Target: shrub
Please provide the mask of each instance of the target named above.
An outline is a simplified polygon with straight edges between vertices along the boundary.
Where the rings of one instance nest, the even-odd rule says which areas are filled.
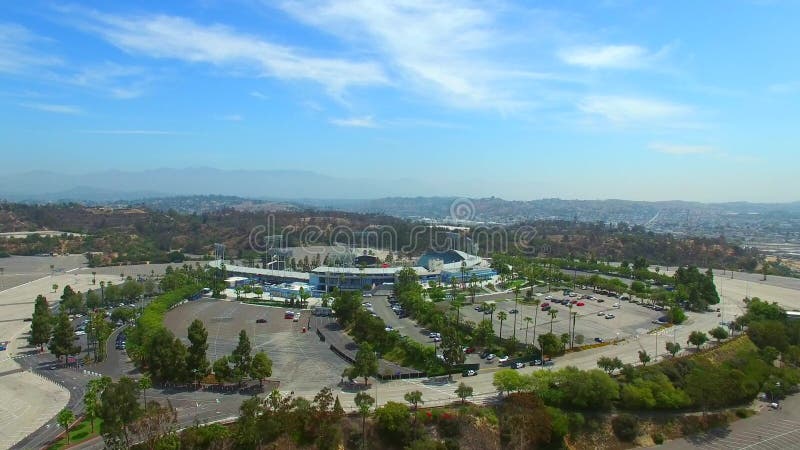
[[[652,436],[652,438],[653,440],[656,445],[661,445],[664,443],[665,439],[664,435],[660,433],[657,433]]]
[[[616,436],[621,440],[625,442],[631,442],[639,435],[639,421],[635,416],[628,414],[622,414],[612,418],[612,428]]]
[[[735,411],[736,416],[741,419],[744,419],[749,417],[753,415],[755,413],[751,410],[746,408],[740,408]]]

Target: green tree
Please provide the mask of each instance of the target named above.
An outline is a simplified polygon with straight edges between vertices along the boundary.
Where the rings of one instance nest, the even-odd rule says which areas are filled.
[[[441,350],[443,358],[448,370],[448,375],[451,380],[452,378],[452,371],[454,367],[460,364],[463,364],[465,360],[465,354],[462,347],[462,343],[456,331],[453,327],[444,328],[444,331],[442,335]]]
[[[680,352],[681,348],[680,344],[676,342],[670,342],[668,341],[665,345],[667,352],[669,352],[673,358],[674,358],[676,354]]]
[[[719,344],[722,340],[729,338],[729,334],[727,330],[720,326],[718,326],[709,331],[709,335],[715,339],[716,339]]]
[[[458,397],[462,400],[462,404],[465,404],[467,398],[472,396],[474,391],[473,387],[469,386],[462,382],[461,382],[457,388],[455,392]]]
[[[477,325],[473,334],[473,341],[476,345],[483,346],[487,345],[491,341],[491,337],[494,333],[491,322],[489,320],[483,319]]]
[[[52,334],[52,319],[48,302],[44,296],[38,295],[35,301],[34,312],[32,318],[29,340],[30,345],[38,345],[43,352],[43,345],[49,342]]]
[[[60,426],[65,429],[67,444],[69,444],[70,440],[69,429],[71,425],[75,420],[75,415],[70,409],[64,408],[59,413],[57,416],[57,421]]]
[[[548,312],[550,316],[550,334],[554,333],[553,332],[553,322],[555,318],[556,318],[558,314],[558,310],[552,309],[549,311]]]
[[[263,351],[259,351],[254,355],[250,369],[250,377],[253,379],[258,379],[261,387],[263,387],[263,380],[271,376],[272,374],[272,361]]]
[[[108,448],[130,448],[130,426],[141,416],[142,410],[138,402],[138,384],[133,380],[123,376],[118,382],[108,384],[102,392],[101,398],[100,417],[103,421],[102,432]]]
[[[353,368],[351,374],[356,377],[364,377],[364,385],[368,384],[368,378],[376,374],[378,369],[378,359],[372,347],[369,343],[365,342],[359,348],[356,354]]]
[[[687,317],[683,309],[676,305],[673,305],[666,313],[667,320],[671,323],[676,325],[684,322]]]
[[[563,346],[559,338],[555,334],[551,333],[546,333],[538,336],[539,347],[540,347],[543,357],[544,355],[553,356],[560,355],[563,350]]]
[[[638,351],[638,356],[639,360],[642,364],[644,366],[651,361],[651,357],[650,356],[646,351],[642,350]]]
[[[93,310],[100,307],[102,304],[100,295],[98,294],[96,290],[88,290],[85,295],[85,304],[88,309]]]
[[[49,351],[59,359],[63,356],[74,355],[80,352],[80,346],[74,345],[74,330],[68,317],[66,312],[64,310],[57,316],[51,340],[49,346]]]
[[[147,374],[143,374],[141,378],[139,379],[137,388],[142,392],[143,396],[143,409],[147,409],[147,400],[146,395],[147,389],[152,388],[152,380]]]
[[[708,341],[708,336],[704,333],[700,331],[694,331],[690,333],[688,341],[691,344],[696,346],[699,351],[700,347]]]
[[[603,370],[607,373],[610,374],[617,370],[622,369],[623,365],[622,361],[618,357],[612,358],[604,356],[597,359],[597,366]]]
[[[389,401],[383,406],[379,408],[375,411],[376,427],[379,434],[385,443],[404,446],[411,442],[412,430],[410,419],[409,409],[405,404]]]
[[[534,394],[528,392],[511,394],[499,409],[499,423],[501,443],[502,448],[529,449],[544,448],[553,442],[554,428],[551,416],[541,399]]]
[[[233,365],[234,375],[238,382],[241,383],[242,379],[249,374],[252,362],[252,346],[248,336],[245,330],[240,330],[239,339],[237,346],[232,353],[230,359]]]
[[[498,319],[500,323],[500,329],[499,338],[502,343],[502,337],[503,325],[504,321],[508,319],[508,314],[504,311],[500,311],[497,315]]]
[[[215,378],[219,384],[223,384],[224,382],[229,380],[233,378],[233,370],[230,366],[229,360],[227,356],[222,356],[213,363],[213,371]]]
[[[505,369],[495,372],[493,379],[493,385],[501,394],[515,392],[523,389],[526,385],[526,381],[522,376],[519,371],[511,369]]]
[[[370,414],[371,409],[375,403],[375,399],[365,392],[361,391],[356,394],[354,401],[362,418],[362,436],[361,443],[362,449],[366,447],[366,419]]]
[[[100,417],[100,411],[101,407],[100,398],[104,389],[112,382],[111,378],[105,376],[103,377],[90,380],[87,384],[87,388],[84,397],[84,413],[91,426],[91,432],[94,433],[94,422],[96,418]]]
[[[150,375],[156,380],[161,381],[180,381],[186,378],[186,349],[182,342],[172,334],[172,332],[165,328],[159,328],[150,338],[146,340],[143,350],[143,359]]]
[[[188,337],[190,344],[187,350],[186,359],[186,367],[188,372],[192,374],[195,382],[197,382],[208,375],[210,370],[210,364],[206,356],[208,347],[207,340],[208,334],[201,320],[195,319],[188,328]]]

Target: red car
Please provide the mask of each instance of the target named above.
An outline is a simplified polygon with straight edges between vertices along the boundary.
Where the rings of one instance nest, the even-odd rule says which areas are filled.
[[[575,304],[579,307],[585,306],[585,303],[583,302],[578,302]]]
[[[549,307],[550,305],[550,303],[546,302],[544,303],[542,303],[541,306],[542,308]]]

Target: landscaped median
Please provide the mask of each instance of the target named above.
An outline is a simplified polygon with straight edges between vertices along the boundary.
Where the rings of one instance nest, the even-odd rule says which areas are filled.
[[[131,327],[128,332],[127,347],[127,353],[133,357],[140,354],[140,350],[143,344],[151,337],[164,328],[164,320],[166,312],[190,297],[200,291],[201,287],[197,285],[189,285],[180,287],[162,294],[145,307],[143,312],[136,322],[136,327]]]
[[[102,425],[102,419],[94,419],[94,423],[92,428],[92,423],[84,419],[82,419],[69,429],[69,443],[67,443],[66,433],[62,433],[58,440],[48,447],[48,450],[58,450],[70,447],[93,438],[100,436]]]

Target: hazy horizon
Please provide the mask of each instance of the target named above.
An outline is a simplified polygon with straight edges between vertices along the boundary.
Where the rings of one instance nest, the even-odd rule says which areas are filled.
[[[390,196],[498,197],[515,201],[537,198],[781,202],[797,201],[800,190],[797,118],[800,114],[800,60],[794,58],[800,3],[780,1],[742,0],[717,3],[699,2],[573,1],[536,4],[512,0],[482,2],[447,0],[395,2],[330,0],[262,2],[110,3],[91,0],[79,4],[39,1],[5,5],[0,31],[0,142],[3,151],[3,179],[36,169],[79,176],[117,170],[136,172],[161,168],[212,167],[227,170],[303,170],[322,180],[283,180],[313,198],[372,198]],[[233,192],[223,184],[240,181],[216,180],[221,193]],[[254,196],[270,196],[268,182]],[[726,18],[709,30],[709,18]],[[136,189],[151,190],[147,179]]]

